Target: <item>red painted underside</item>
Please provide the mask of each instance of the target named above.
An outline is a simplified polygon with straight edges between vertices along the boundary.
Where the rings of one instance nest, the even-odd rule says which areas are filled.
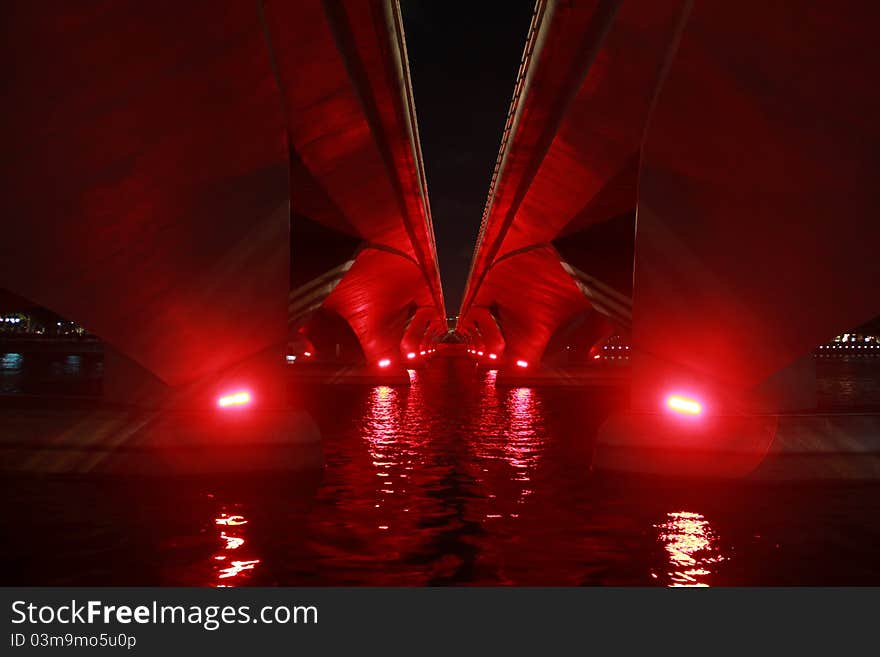
[[[420,157],[399,69],[400,41],[389,2],[348,3],[331,21],[322,2],[302,2],[264,2],[265,24],[256,3],[188,2],[170,9],[139,1],[82,5],[66,2],[18,3],[1,9],[7,29],[3,175],[6,224],[0,246],[0,286],[77,321],[172,386],[197,380],[286,341],[289,276],[289,205],[320,209],[314,219],[399,251],[419,266],[400,256],[373,258],[365,250],[343,285],[378,285],[344,299],[344,287],[336,296],[357,329],[373,331],[378,322],[359,319],[367,310],[376,317],[388,317],[414,301],[433,309],[439,325],[444,315],[427,203],[422,194]],[[317,188],[299,187],[302,176],[288,167],[291,144]],[[389,287],[383,279],[396,274],[401,278]],[[364,342],[382,339],[364,332]]]
[[[517,308],[526,321],[515,328],[520,351],[537,350],[572,307],[559,292],[557,265],[548,258],[542,265],[529,254],[499,261],[508,253],[614,216],[629,204],[638,205],[634,280],[633,339],[636,353],[649,353],[663,365],[647,367],[636,376],[641,388],[670,378],[699,379],[743,392],[789,364],[821,342],[880,313],[880,296],[874,283],[880,276],[880,222],[867,219],[876,212],[880,94],[873,80],[878,61],[871,46],[879,11],[873,2],[853,2],[844,12],[823,2],[769,7],[760,2],[730,3],[719,1],[695,3],[689,15],[683,2],[624,3],[595,42],[599,45],[584,78],[566,77],[581,45],[589,43],[600,14],[597,3],[561,4],[544,27],[544,51],[531,65],[529,83],[476,259],[461,315],[466,331],[473,307],[497,303]],[[637,199],[615,175],[643,148]],[[503,265],[517,261],[530,268],[530,288],[521,273]],[[675,36],[679,18],[683,29],[680,48]]]
[[[559,257],[554,249],[547,247],[502,260],[493,271],[493,275],[484,282],[481,292],[485,298],[496,300],[498,317],[504,335],[495,331],[487,334],[486,327],[490,326],[487,307],[474,307],[462,324],[462,330],[466,332],[473,329],[476,320],[484,338],[482,345],[486,350],[498,353],[505,351],[509,358],[523,358],[530,362],[539,362],[547,342],[555,330],[568,319],[591,306],[571,277],[559,265]]]
[[[603,39],[599,31],[603,18],[595,1],[569,5],[562,3],[544,13],[542,32],[529,69],[529,83],[519,105],[515,132],[504,159],[501,176],[495,186],[481,246],[478,251],[462,309],[462,327],[468,326],[470,306],[496,303],[515,309],[525,296],[536,310],[527,325],[514,329],[509,340],[534,360],[540,356],[549,336],[565,319],[589,306],[587,302],[559,289],[571,290],[575,284],[559,265],[559,259],[527,254],[514,256],[512,262],[531,273],[528,281],[521,276],[508,277],[510,268],[495,266],[509,254],[544,244],[563,234],[585,228],[632,210],[636,202],[635,176],[623,176],[638,151],[662,55],[669,40],[678,8],[676,3],[649,3],[643,7],[624,2]],[[558,105],[567,94],[574,94],[570,104],[561,110]],[[582,49],[584,67],[575,64]]]
[[[435,314],[430,294],[418,267],[410,261],[397,255],[375,249],[367,249],[361,253],[352,268],[324,302],[324,308],[337,312],[349,323],[360,339],[361,345],[368,362],[375,362],[382,358],[389,357],[399,360],[402,347],[401,342],[409,315],[409,307],[405,301],[412,300],[421,305],[433,318]]]
[[[436,324],[445,321],[429,206],[422,172],[414,110],[409,93],[404,47],[396,13],[387,2],[338,3],[337,12],[328,12],[325,2],[268,2],[265,10],[278,65],[292,147],[313,179],[319,181],[320,191],[330,206],[316,207],[307,191],[302,197],[294,184],[292,205],[314,220],[336,228],[343,217],[352,232],[371,244],[387,247],[416,262],[418,267],[406,268],[382,258],[369,257],[371,270],[358,285],[370,298],[370,310],[378,317],[385,317],[412,302],[433,306]],[[390,296],[380,287],[370,287],[378,280],[392,272],[405,277],[414,291],[409,297]],[[365,348],[382,337],[360,332],[362,321],[352,323]],[[362,262],[346,276],[355,277],[365,270]],[[362,300],[353,300],[357,308],[347,309],[355,313],[364,311]],[[396,331],[398,341],[403,333]]]

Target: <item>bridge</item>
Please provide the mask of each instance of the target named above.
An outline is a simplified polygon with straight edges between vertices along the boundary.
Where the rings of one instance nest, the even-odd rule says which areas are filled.
[[[399,7],[393,0],[261,2],[191,2],[170,11],[149,3],[123,2],[87,8],[67,2],[11,3],[1,10],[8,33],[3,175],[7,225],[0,247],[0,287],[83,325],[106,343],[104,385],[108,400],[156,408],[203,409],[232,405],[284,407],[287,373],[344,371],[349,380],[407,383],[406,366],[449,334]],[[658,449],[713,445],[692,471],[744,470],[778,438],[779,414],[815,410],[815,367],[811,352],[821,343],[880,315],[880,221],[865,220],[876,212],[880,101],[871,51],[878,10],[866,0],[852,0],[846,12],[815,2],[808,9],[743,2],[667,0],[655,2],[537,0],[454,332],[478,360],[499,371],[498,384],[608,378],[594,362],[612,335],[628,348],[630,409],[607,422],[602,443],[650,462]]]
[[[868,81],[872,64],[859,54],[873,38],[869,25],[874,5],[853,2],[855,19],[819,7],[803,13],[746,2],[568,3],[549,0],[536,6],[460,312],[459,327],[480,350],[502,353],[512,376],[519,359],[536,368],[553,362],[560,344],[578,345],[587,360],[612,333],[626,336],[631,343],[633,408],[654,411],[672,390],[690,391],[718,410],[809,408],[811,351],[831,337],[879,314],[880,292],[853,283],[877,280],[880,221],[866,226],[864,215],[875,212],[877,195],[865,182],[877,172],[874,153],[880,134],[872,117],[880,96]]]
[[[873,63],[861,53],[874,40],[875,5],[857,1],[843,14],[817,4],[806,11],[754,2],[546,2],[537,3],[487,201],[459,319],[459,328],[479,352],[504,353],[502,373],[512,382],[573,361],[560,350],[574,350],[586,368],[611,334],[625,337],[631,362],[631,414],[610,423],[610,443],[640,441],[640,459],[656,458],[650,450],[662,445],[693,446],[693,431],[713,433],[713,443],[735,451],[748,433],[766,449],[777,425],[759,414],[812,409],[815,405],[815,368],[811,352],[821,343],[880,314],[879,222],[864,221],[877,209],[876,177],[880,94],[870,80]],[[670,415],[707,414],[728,419],[684,425],[667,420]]]
[[[225,390],[246,386],[255,399],[278,401],[286,345],[313,350],[316,360],[351,362],[369,370],[389,361],[400,370],[401,356],[445,331],[445,314],[399,9],[392,1],[342,3],[310,2],[191,2],[172,8],[151,3],[123,2],[95,8],[65,2],[11,3],[4,8],[7,102],[3,121],[5,230],[0,246],[0,287],[76,321],[105,341],[105,395],[112,400],[156,406],[210,406]]]

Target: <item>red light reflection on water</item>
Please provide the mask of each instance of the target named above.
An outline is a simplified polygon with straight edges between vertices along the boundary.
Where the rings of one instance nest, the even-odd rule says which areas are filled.
[[[411,386],[376,386],[351,393],[357,404],[350,418],[356,445],[348,445],[327,470],[319,499],[325,514],[309,526],[311,545],[322,551],[324,559],[335,567],[347,548],[356,550],[356,562],[362,565],[364,581],[382,585],[456,582],[471,570],[475,557],[472,540],[475,534],[482,535],[480,525],[490,525],[489,532],[504,531],[504,523],[525,523],[525,504],[533,498],[535,470],[544,453],[546,438],[539,390],[495,388],[496,370],[480,370],[476,382],[469,364],[439,360],[429,368],[410,371]],[[451,387],[443,378],[447,368],[462,367],[460,381]],[[346,582],[347,569],[333,581]],[[336,538],[344,528],[344,543]]]
[[[520,516],[521,506],[533,492],[531,481],[545,449],[545,430],[543,413],[535,389],[523,387],[504,390],[496,388],[497,370],[489,370],[481,383],[479,398],[480,411],[477,425],[472,432],[476,439],[473,445],[475,457],[483,464],[477,482],[486,486],[487,492],[484,519],[493,521],[504,518],[516,519]]]
[[[516,388],[509,391],[506,403],[510,425],[504,447],[504,452],[507,462],[518,471],[514,479],[518,481],[530,481],[529,472],[538,462],[543,444],[539,423],[540,415],[536,407],[535,394],[532,388]]]
[[[221,539],[226,540],[225,550],[231,550],[236,549],[240,547],[244,544],[244,539],[240,537],[232,536],[227,535],[225,532],[221,532]]]
[[[246,542],[243,526],[249,522],[240,514],[230,514],[223,512],[213,522],[220,528],[219,535],[221,546],[212,556],[212,561],[216,562],[215,569],[216,582],[215,586],[221,587],[234,586],[241,583],[242,574],[252,570],[262,561],[257,558],[252,558],[242,550]],[[241,529],[229,529],[241,527]]]
[[[377,386],[371,390],[365,416],[364,435],[377,479],[376,494],[374,508],[379,510],[379,517],[376,527],[384,531],[389,529],[389,524],[394,514],[388,513],[388,503],[391,496],[405,494],[404,485],[407,475],[412,469],[411,459],[407,458],[407,450],[399,444],[401,428],[401,402],[399,389],[388,386]]]
[[[375,540],[374,532],[379,531],[382,539],[372,547],[380,554],[395,554],[424,539],[425,528],[418,524],[423,515],[440,513],[444,501],[424,497],[424,490],[432,487],[431,479],[438,476],[436,470],[426,463],[426,455],[431,453],[430,443],[437,438],[433,433],[419,372],[412,371],[410,388],[378,386],[371,390],[364,409],[361,432],[369,460],[361,465],[351,462],[353,478],[348,482],[355,487],[358,503],[345,511],[344,520],[358,531],[364,531],[369,540]]]
[[[709,587],[708,580],[718,564],[726,560],[720,551],[718,538],[707,520],[699,513],[682,511],[668,513],[666,522],[654,526],[659,530],[658,539],[663,545],[667,553],[670,569],[666,574],[669,587]],[[652,573],[652,577],[658,578],[657,573]]]

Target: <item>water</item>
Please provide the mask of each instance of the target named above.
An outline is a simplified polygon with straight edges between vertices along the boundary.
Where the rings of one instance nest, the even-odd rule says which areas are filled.
[[[29,394],[94,395],[100,394],[103,368],[103,356],[99,353],[79,353],[75,354],[46,352],[33,352],[25,353],[0,351],[0,394],[21,393]]]
[[[880,542],[880,485],[666,484],[590,474],[592,437],[604,417],[623,402],[623,392],[498,387],[493,372],[475,372],[467,362],[440,360],[414,374],[412,387],[317,388],[296,394],[296,404],[310,411],[322,428],[327,465],[323,473],[289,477],[185,480],[151,479],[120,481],[61,478],[11,478],[6,500],[3,584],[235,585],[733,585],[880,584],[874,546]],[[880,401],[880,360],[819,364],[825,405],[862,406]]]

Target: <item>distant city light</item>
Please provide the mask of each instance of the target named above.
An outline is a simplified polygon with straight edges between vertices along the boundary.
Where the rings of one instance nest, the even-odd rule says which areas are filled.
[[[427,353],[424,351],[420,351],[420,355],[424,356]]]
[[[245,391],[237,391],[239,392],[232,393],[219,397],[217,403],[218,407],[222,408],[237,407],[243,406],[249,404],[251,401],[251,396],[249,392]]]
[[[378,366],[381,368],[386,368],[391,365],[391,360],[387,358],[378,361]]]
[[[702,413],[702,405],[696,400],[678,395],[671,395],[667,398],[666,403],[667,407],[671,410],[678,413],[690,415],[698,415]]]
[[[516,365],[521,368],[527,368],[529,364],[528,363],[527,361],[521,359],[516,361]]]
[[[497,355],[494,353],[490,353],[489,356],[489,358],[493,360],[497,359]]]
[[[312,356],[312,353],[308,351],[304,351],[306,352],[303,352],[303,356],[307,357],[307,358]]]
[[[479,356],[483,356],[484,354],[484,352],[482,351],[478,351],[477,354]]]
[[[297,358],[297,356],[295,355],[288,355],[287,354],[286,359],[288,362],[295,362]]]
[[[407,359],[411,359],[410,360],[414,359],[416,355],[415,352],[411,352],[407,353]]]

